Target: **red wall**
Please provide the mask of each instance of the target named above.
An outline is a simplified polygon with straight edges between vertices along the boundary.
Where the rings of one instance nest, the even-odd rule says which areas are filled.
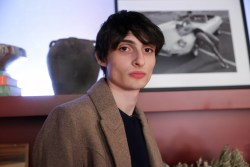
[[[180,161],[182,162],[193,163],[200,157],[206,160],[217,158],[220,152],[226,144],[233,148],[238,148],[243,154],[246,161],[250,162],[250,90],[246,89],[240,90],[189,91],[165,92],[154,92],[142,93],[139,100],[139,105],[146,113],[150,126],[159,146],[164,161],[170,165],[176,164]],[[68,96],[31,97],[0,97],[0,104],[1,108],[0,115],[0,143],[30,143],[30,154],[33,147],[33,143],[37,134],[48,114],[54,106],[77,97],[78,96]]]
[[[226,144],[233,148],[238,148],[244,155],[245,160],[250,161],[250,109],[247,110],[233,110],[211,111],[190,111],[151,113],[147,113],[150,125],[156,138],[164,160],[171,165],[176,164],[180,161],[189,163],[194,162],[200,158],[207,160],[211,160],[218,157],[220,152]]]

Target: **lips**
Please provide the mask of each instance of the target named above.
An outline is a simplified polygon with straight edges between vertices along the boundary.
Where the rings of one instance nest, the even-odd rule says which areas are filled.
[[[144,72],[133,72],[129,74],[131,77],[138,79],[142,78],[146,75],[145,74]]]

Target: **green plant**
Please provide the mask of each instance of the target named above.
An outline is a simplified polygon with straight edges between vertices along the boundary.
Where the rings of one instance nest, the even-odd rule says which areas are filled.
[[[214,160],[210,162],[206,161],[201,158],[195,162],[197,163],[195,164],[189,164],[189,165],[185,163],[181,163],[181,162],[174,166],[175,167],[249,167],[249,164],[246,162],[245,162],[243,157],[241,153],[238,149],[229,149],[228,146],[225,146],[223,150],[221,152],[219,158]]]

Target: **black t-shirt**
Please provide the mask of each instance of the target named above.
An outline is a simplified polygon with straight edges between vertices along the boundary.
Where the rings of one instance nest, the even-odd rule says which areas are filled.
[[[148,153],[145,140],[142,129],[142,126],[139,118],[135,115],[130,116],[120,110],[120,113],[124,123],[127,139],[132,163],[132,167],[150,167]]]

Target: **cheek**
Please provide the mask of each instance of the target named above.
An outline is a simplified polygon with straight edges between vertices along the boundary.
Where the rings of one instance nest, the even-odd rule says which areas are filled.
[[[107,65],[107,73],[109,73],[109,75],[115,75],[115,74],[120,72],[122,69],[122,67],[121,62],[111,61],[109,61]]]
[[[125,71],[123,70],[127,69],[130,64],[130,62],[129,64],[130,60],[125,58],[126,57],[122,58],[121,57],[117,59],[113,59],[109,62],[109,66],[113,68],[112,69],[120,71]]]
[[[148,61],[149,63],[149,67],[152,71],[154,68],[156,63],[156,59],[157,58],[153,57]]]

